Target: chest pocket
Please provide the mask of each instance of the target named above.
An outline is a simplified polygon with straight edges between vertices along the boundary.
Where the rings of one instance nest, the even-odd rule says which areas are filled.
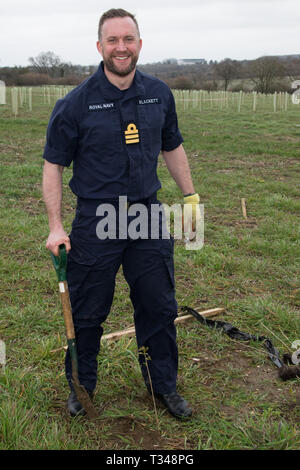
[[[137,108],[138,116],[140,127],[141,138],[143,138],[144,146],[152,153],[157,156],[160,151],[162,143],[162,131],[164,124],[164,113],[162,104],[159,102],[155,103],[147,104],[138,104]]]
[[[118,109],[115,108],[111,109],[99,110],[87,113],[81,125],[82,131],[82,138],[80,142],[84,153],[88,152],[95,156],[100,162],[110,161],[117,158],[119,153],[122,151],[122,141],[120,119]]]

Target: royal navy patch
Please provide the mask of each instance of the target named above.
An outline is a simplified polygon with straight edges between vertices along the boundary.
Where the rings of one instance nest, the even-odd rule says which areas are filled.
[[[104,111],[114,109],[114,103],[97,103],[95,104],[89,104],[88,107],[88,111],[91,112],[100,111]]]

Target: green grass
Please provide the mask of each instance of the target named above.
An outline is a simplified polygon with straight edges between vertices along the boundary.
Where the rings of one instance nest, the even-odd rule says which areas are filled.
[[[6,343],[7,361],[5,370],[0,369],[0,449],[299,449],[299,379],[282,383],[277,377],[277,371],[260,343],[241,343],[192,321],[178,326],[179,368],[178,389],[195,409],[193,419],[182,423],[173,419],[158,405],[158,425],[151,398],[145,390],[137,359],[138,353],[134,338],[125,338],[113,343],[103,342],[99,356],[99,371],[95,403],[100,417],[93,423],[83,418],[71,420],[64,409],[68,388],[64,375],[64,354],[65,336],[56,277],[45,243],[48,232],[47,218],[41,194],[42,154],[47,124],[53,104],[44,104],[41,91],[37,90],[32,113],[21,107],[17,118],[12,117],[9,105],[0,108],[1,198],[0,207],[1,266],[2,276],[1,289],[0,338]],[[249,109],[239,113],[229,109],[200,110],[179,106],[179,121],[196,188],[205,207],[205,245],[200,251],[187,251],[179,240],[175,244],[177,303],[203,309],[225,306],[226,312],[219,317],[232,323],[244,331],[269,336],[282,354],[295,340],[300,339],[300,286],[299,275],[300,253],[299,230],[300,196],[299,189],[300,133],[299,106],[289,106],[288,111],[272,112],[271,107],[254,113]],[[105,333],[131,326],[133,321],[128,288],[120,269],[111,313],[105,325]],[[163,186],[159,198],[171,204],[182,200],[180,192],[169,176],[164,164],[161,160],[158,169]],[[68,187],[71,169],[64,171],[64,218],[66,230],[70,230],[76,202]],[[246,199],[248,219],[242,218],[241,197]]]

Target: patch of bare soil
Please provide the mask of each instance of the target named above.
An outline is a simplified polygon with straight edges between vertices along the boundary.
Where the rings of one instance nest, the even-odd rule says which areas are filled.
[[[292,387],[287,387],[278,377],[278,369],[270,362],[255,364],[252,358],[246,355],[249,350],[246,345],[233,342],[231,350],[221,357],[217,357],[209,351],[202,350],[196,358],[190,358],[194,361],[195,372],[201,384],[202,396],[210,395],[212,390],[217,391],[216,378],[224,373],[224,377],[228,377],[228,373],[232,372],[230,379],[224,386],[222,390],[222,398],[216,405],[216,413],[226,419],[231,419],[235,420],[239,417],[255,415],[261,411],[256,402],[249,401],[245,406],[238,408],[230,403],[230,397],[237,390],[253,396],[257,395],[262,404],[273,404],[281,413],[284,418],[294,423],[300,421],[299,407],[300,403],[299,382],[293,381]],[[99,444],[103,450],[107,444],[110,449],[122,450],[128,447],[143,450],[154,450],[183,449],[185,445],[184,438],[168,438],[157,426],[155,421],[149,422],[148,418],[144,422],[133,415],[129,414],[125,416],[108,417],[104,419],[100,416],[107,406],[98,407],[96,402],[96,408],[100,418],[97,426],[99,434],[105,433],[105,441],[95,441],[95,449]],[[141,403],[145,410],[153,410],[152,397],[146,392],[135,399],[138,407]],[[70,421],[64,401],[55,399],[52,408],[66,419]],[[200,403],[190,403],[194,411],[194,418],[198,420],[201,415],[203,403],[202,398]],[[163,406],[157,402],[158,410]],[[179,376],[179,388],[181,385],[181,381]]]
[[[157,430],[152,428],[148,425],[138,421],[133,417],[128,416],[124,417],[116,418],[110,422],[106,421],[106,426],[109,427],[110,441],[114,448],[124,449],[124,445],[126,445],[126,441],[131,444],[135,445],[137,449],[154,450],[162,450],[168,445],[168,439],[162,437],[161,433]]]
[[[170,445],[174,449],[182,449],[184,445],[184,439],[171,439],[164,437],[162,432],[156,428],[156,422],[152,425],[147,422],[143,423],[134,416],[129,414],[127,416],[113,417],[103,419],[102,414],[107,406],[98,406],[95,400],[95,408],[99,418],[92,420],[96,425],[99,431],[93,436],[96,448],[105,449],[108,442],[110,449],[120,450],[124,450],[128,444],[131,448],[135,447],[139,450],[159,450],[168,449]],[[88,420],[88,417],[71,418],[67,409],[66,399],[56,397],[53,401],[51,409],[65,420],[70,423],[73,419]],[[152,399],[146,391],[144,396],[140,398],[147,409],[153,408]],[[100,431],[100,435],[105,434],[106,439],[99,442],[95,437]]]
[[[238,351],[234,355],[234,360],[226,362],[228,367],[239,369],[244,371],[241,376],[233,379],[232,383],[240,386],[250,392],[259,393],[265,395],[271,402],[280,401],[281,382],[278,378],[277,373],[277,368],[267,364],[259,365],[254,365],[251,360],[244,356]]]
[[[295,411],[299,412],[300,396],[299,381],[296,380],[288,382],[293,385],[293,392],[287,388],[278,376],[278,370],[272,362],[258,365],[253,363],[252,359],[244,354],[247,350],[247,346],[242,344],[237,346],[235,344],[230,354],[218,359],[213,358],[210,353],[204,351],[203,350],[196,363],[199,368],[199,373],[202,373],[205,378],[202,382],[206,387],[214,387],[214,375],[224,372],[224,378],[229,370],[240,371],[240,374],[233,374],[228,391],[228,397],[232,392],[232,387],[237,388],[250,394],[258,395],[263,398],[265,402],[273,403],[278,409],[282,411],[286,420],[290,419],[295,423]],[[221,405],[220,413],[229,417],[238,414],[235,407]],[[249,406],[239,410],[239,414],[255,414],[254,410],[251,411],[251,403]],[[300,421],[300,414],[298,418]],[[266,352],[266,358],[268,353]]]

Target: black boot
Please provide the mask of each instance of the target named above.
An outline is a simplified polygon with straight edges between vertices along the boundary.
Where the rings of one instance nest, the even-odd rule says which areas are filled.
[[[85,416],[86,412],[83,408],[81,404],[78,400],[75,391],[71,391],[67,401],[67,407],[72,417],[79,416]],[[88,393],[90,397],[92,401],[93,399],[94,392],[88,392]]]
[[[154,395],[160,402],[164,404],[164,405],[173,416],[180,419],[186,419],[190,418],[192,414],[192,410],[189,406],[185,399],[183,399],[177,392],[173,392],[168,394],[164,394],[154,393]]]

